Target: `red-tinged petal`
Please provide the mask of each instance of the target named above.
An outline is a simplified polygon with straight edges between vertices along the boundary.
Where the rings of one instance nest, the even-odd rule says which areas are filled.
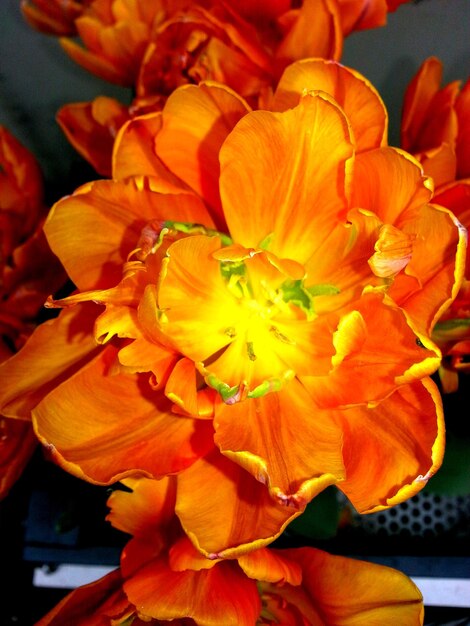
[[[180,474],[178,480],[176,512],[186,533],[197,548],[208,558],[231,558],[268,544],[280,535],[289,522],[299,515],[300,511],[292,507],[275,503],[270,497],[266,486],[257,481],[247,472],[236,464],[214,451]]]
[[[111,177],[111,158],[114,140],[117,132],[129,117],[128,109],[114,99],[101,96],[89,103],[74,103],[63,106],[57,114],[56,119],[71,144],[93,167],[101,176]]]
[[[339,5],[343,35],[347,36],[353,31],[363,30],[382,26],[386,23],[387,15],[387,3],[383,0],[339,0]]]
[[[469,119],[470,105],[470,80],[467,80],[458,97],[455,104],[455,108],[458,120],[458,133],[456,146],[457,164],[457,179],[470,177],[470,123]]]
[[[176,201],[172,195],[153,193],[147,187],[145,181],[130,180],[126,182],[110,181],[98,181],[78,190],[74,195],[65,198],[54,205],[45,226],[45,230],[50,246],[63,263],[71,279],[81,290],[110,288],[119,283],[122,277],[122,266],[130,252],[135,249],[143,228],[148,222],[162,220],[177,220],[186,222],[207,223],[208,217],[205,208],[197,197],[187,194],[181,194]]]
[[[393,394],[374,408],[360,407],[352,408],[336,413],[344,427],[344,444],[343,451],[347,477],[340,487],[359,511],[364,513],[381,510],[399,503],[411,497],[421,490],[440,467],[444,452],[444,425],[441,399],[436,386],[430,379],[425,379],[401,387]]]
[[[37,327],[21,351],[0,365],[0,378],[8,383],[0,388],[0,410],[2,415],[30,419],[31,410],[45,395],[83,365],[84,361],[93,357],[97,348],[93,335],[93,325],[99,311],[97,307],[92,305],[84,305],[61,312],[58,318],[48,321]]]
[[[219,624],[226,626],[253,626],[257,619],[261,609],[261,603],[255,582],[246,577],[235,563],[223,562],[208,570],[174,572],[163,558],[152,562],[145,566],[124,583],[124,591],[131,602],[137,606],[141,615],[164,621],[182,618],[192,618],[200,626],[215,626]]]
[[[155,139],[161,128],[162,123],[161,112],[143,115],[129,121],[123,125],[116,137],[113,154],[113,178],[120,180],[133,176],[153,177],[156,181],[152,181],[152,190],[164,193],[177,193],[186,189],[186,185],[167,169],[155,152]]]
[[[64,624],[85,626],[104,626],[110,623],[112,618],[120,619],[126,611],[134,612],[121,588],[122,580],[120,571],[117,569],[99,580],[74,590],[59,602],[50,612],[37,622],[35,626],[63,626]]]
[[[456,297],[464,275],[467,236],[464,228],[448,210],[436,205],[425,205],[417,209],[406,213],[403,217],[401,226],[404,232],[415,236],[412,257],[404,273],[399,275],[388,293],[405,311],[420,332],[430,333],[436,322]]]
[[[444,143],[438,147],[415,155],[422,165],[425,174],[433,179],[436,189],[443,185],[455,180],[457,169],[457,160],[455,150],[448,144]]]
[[[304,0],[300,8],[284,15],[281,19],[287,31],[280,45],[276,51],[276,56],[284,66],[290,62],[301,58],[318,57],[332,59],[339,59],[342,53],[343,41],[339,13],[337,5],[329,0]]]
[[[156,533],[158,528],[169,523],[173,517],[176,493],[176,483],[174,477],[165,477],[159,480],[143,478],[128,477],[122,481],[125,486],[133,492],[129,492],[118,489],[113,491],[107,502],[110,511],[106,518],[114,527],[136,537],[143,537],[150,533]]]
[[[313,621],[314,626],[357,626],[361,624],[387,626],[417,626],[422,623],[424,612],[421,593],[412,581],[401,572],[384,566],[339,556],[334,556],[313,548],[300,548],[285,551],[287,556],[300,564],[303,571],[303,579],[302,586],[308,599],[308,603],[318,615],[318,620]],[[297,605],[298,589],[285,586],[274,589],[281,597]]]
[[[393,148],[382,148],[358,154],[355,161],[352,202],[353,206],[372,211],[380,217],[383,222],[397,225],[397,221],[405,210],[411,210],[420,207],[431,199],[432,191],[432,181],[423,175],[421,166],[412,156]]]
[[[214,402],[216,394],[215,390],[210,389],[206,389],[198,391],[198,373],[192,360],[184,358],[179,360],[173,369],[169,377],[165,387],[165,395],[188,415],[208,419],[213,418],[214,408]]]
[[[334,62],[323,59],[303,59],[287,67],[282,76],[276,89],[271,106],[273,111],[283,111],[297,105],[304,91],[320,90],[329,93],[343,109],[352,127],[357,151],[361,151],[375,148],[385,145],[387,138],[387,131],[388,121],[386,109],[380,95],[370,82],[358,72]]]
[[[162,114],[163,125],[156,138],[156,149],[158,155],[169,169],[203,197],[216,213],[216,220],[221,226],[221,210],[219,192],[219,154],[220,148],[227,136],[241,118],[249,111],[249,107],[237,94],[227,87],[209,83],[203,83],[197,87],[189,85],[176,90],[168,99]]]
[[[434,57],[429,57],[421,66],[419,70],[407,88],[404,99],[401,130],[401,145],[406,150],[414,150],[418,139],[419,134],[427,116],[430,104],[435,94],[439,89],[442,78],[442,65],[441,61]]]
[[[214,424],[216,429],[215,440],[223,454],[240,465],[268,487],[273,498],[279,502],[301,508],[324,488],[341,480],[345,476],[341,453],[342,435],[335,422],[327,419],[319,420],[313,399],[300,382],[295,379],[285,385],[281,391],[268,393],[260,398],[254,398],[231,405],[220,403],[216,408]],[[299,431],[303,433],[302,437],[298,436]]]
[[[99,56],[92,53],[71,39],[65,38],[60,38],[60,43],[65,52],[71,59],[91,73],[108,82],[131,87],[134,81],[134,77],[125,72],[124,74],[120,71],[108,60],[103,56]]]
[[[306,377],[302,380],[320,407],[329,408],[365,403],[371,404],[384,399],[399,385],[431,374],[438,368],[440,361],[440,351],[426,337],[417,335],[401,309],[388,299],[383,300],[383,295],[371,293],[363,296],[349,312],[343,314],[333,335],[333,343],[337,352],[332,359],[333,368],[327,377]],[[387,328],[386,341],[383,335],[383,328]]]
[[[470,178],[465,180],[457,181],[439,189],[435,196],[434,200],[436,203],[445,207],[451,211],[468,231],[470,228]],[[470,276],[470,246],[467,245],[466,262],[465,261],[466,273],[466,277]]]
[[[265,548],[260,548],[238,557],[238,563],[247,576],[256,580],[272,583],[288,584],[295,586],[300,585],[302,581],[302,572],[301,568],[297,562],[288,558],[285,551]]]
[[[0,417],[0,500],[7,496],[11,488],[22,473],[37,446],[37,439],[33,431],[31,423],[19,420]]]
[[[328,95],[323,93],[308,93],[294,109],[279,113],[256,111],[245,116],[228,137],[221,150],[221,168],[220,187],[223,206],[230,232],[236,242],[246,247],[258,248],[263,241],[269,238],[268,249],[281,258],[289,258],[304,263],[312,256],[317,246],[318,231],[323,234],[330,224],[335,224],[338,216],[348,205],[348,185],[353,149],[350,138],[348,122],[341,111]]]
[[[209,422],[174,416],[171,412],[171,404],[159,391],[152,391],[143,375],[126,375],[115,372],[117,351],[109,345],[90,363],[50,393],[35,409],[33,418],[38,436],[44,444],[48,445],[54,458],[71,473],[98,483],[111,483],[138,471],[149,476],[159,477],[176,472],[190,465],[212,445],[212,430]],[[67,415],[67,428],[63,422],[63,415]],[[157,447],[160,454],[155,454]]]

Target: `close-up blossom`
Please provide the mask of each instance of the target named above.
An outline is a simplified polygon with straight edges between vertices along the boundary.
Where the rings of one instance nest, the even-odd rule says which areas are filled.
[[[470,228],[470,79],[463,86],[461,81],[454,81],[442,87],[443,65],[437,58],[431,57],[424,62],[409,85],[405,95],[402,124],[402,146],[414,154],[421,162],[424,170],[435,182],[435,201],[451,210],[466,228]],[[445,357],[440,369],[440,378],[445,391],[455,391],[458,385],[458,373],[468,371],[470,350],[470,276],[468,270],[470,257],[467,249],[465,278],[458,295],[452,305],[440,319],[433,335]]]
[[[115,490],[107,502],[111,510],[108,519],[115,527],[133,536],[122,551],[120,567],[96,582],[77,589],[63,599],[54,609],[38,622],[36,626],[57,626],[74,623],[83,626],[94,624],[156,624],[245,626],[287,624],[346,626],[354,623],[411,626],[418,626],[424,622],[421,593],[405,575],[391,568],[329,554],[314,548],[280,549],[262,548],[236,559],[210,560],[200,555],[184,535],[173,513],[175,498],[175,481],[171,478],[158,481],[143,478],[124,480],[127,491]]]
[[[106,485],[138,472],[154,478],[177,473],[176,513],[195,546],[207,557],[233,556],[272,541],[318,492],[336,483],[361,513],[386,508],[416,494],[437,470],[443,455],[443,419],[439,392],[429,376],[440,366],[440,352],[429,336],[436,321],[455,296],[462,280],[466,233],[448,209],[432,204],[432,183],[413,156],[386,145],[387,115],[377,91],[359,74],[332,62],[305,60],[287,68],[267,110],[252,111],[243,99],[226,86],[211,82],[176,89],[161,112],[131,119],[118,134],[113,157],[113,180],[88,183],[54,206],[45,228],[49,243],[79,291],[65,300],[49,300],[49,306],[65,308],[58,318],[41,326],[18,355],[5,364],[12,384],[0,396],[5,414],[32,416],[36,433],[54,460],[76,476]]]

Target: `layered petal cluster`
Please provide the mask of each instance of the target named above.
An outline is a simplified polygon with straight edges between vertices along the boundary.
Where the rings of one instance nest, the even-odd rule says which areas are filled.
[[[115,527],[133,536],[122,552],[120,568],[95,583],[75,590],[39,622],[36,626],[58,626],[72,623],[81,625],[166,624],[209,626],[245,626],[287,624],[346,626],[353,623],[374,623],[387,625],[419,626],[423,619],[422,597],[419,591],[407,577],[393,569],[329,554],[312,548],[282,550],[262,548],[237,559],[211,560],[202,557],[183,534],[173,514],[175,498],[175,481],[171,478],[158,481],[142,478],[123,481],[129,491],[114,491],[108,502],[111,512],[108,518]]]
[[[466,229],[470,226],[470,79],[462,86],[461,81],[454,81],[442,87],[443,65],[436,57],[430,57],[422,65],[407,89],[404,102],[402,128],[402,145],[419,159],[426,173],[435,179],[435,201],[451,210]],[[441,380],[445,391],[455,391],[458,385],[458,373],[468,371],[468,357],[470,351],[470,276],[468,272],[470,257],[467,251],[465,277],[460,292],[452,305],[441,318],[433,336],[443,351],[445,358],[440,369]]]
[[[127,112],[127,118],[150,108],[161,108],[166,97],[179,85],[213,79],[231,87],[253,104],[264,101],[276,84],[285,66],[294,60],[315,56],[339,60],[344,37],[354,30],[377,27],[384,24],[390,7],[385,0],[305,0],[301,2],[286,0],[255,2],[249,0],[231,5],[224,0],[181,0],[170,2],[160,0],[150,3],[145,0],[94,0],[82,8],[74,23],[82,43],[70,38],[61,39],[64,49],[77,63],[106,80],[134,88],[135,99]],[[110,151],[117,124],[126,116],[124,107],[116,101],[99,97],[95,102],[65,105],[59,113],[59,122],[74,147],[104,176],[111,176]]]
[[[42,229],[46,208],[43,201],[43,184],[41,172],[33,155],[4,127],[0,127],[0,362],[4,361],[22,346],[35,327],[45,299],[50,292],[54,292],[65,280],[65,275],[57,259],[50,250]],[[35,447],[36,439],[29,423],[6,419],[0,413],[0,498],[4,497],[23,470]],[[2,377],[2,386],[9,380]]]
[[[306,59],[287,68],[266,110],[251,111],[245,100],[225,86],[210,82],[176,89],[161,112],[130,120],[118,134],[114,152],[113,180],[92,182],[55,205],[46,225],[47,238],[78,288],[77,294],[49,305],[66,307],[57,319],[39,328],[20,354],[6,365],[12,383],[0,396],[4,412],[26,416],[32,411],[36,432],[55,460],[75,475],[106,485],[136,472],[155,478],[177,473],[176,513],[191,542],[207,557],[233,557],[271,542],[320,490],[337,483],[359,511],[379,510],[406,499],[421,489],[442,463],[443,423],[439,393],[429,377],[440,364],[440,352],[429,337],[435,322],[457,293],[463,272],[464,233],[450,211],[430,203],[433,186],[414,157],[386,145],[386,112],[374,88],[360,75],[333,62]]]

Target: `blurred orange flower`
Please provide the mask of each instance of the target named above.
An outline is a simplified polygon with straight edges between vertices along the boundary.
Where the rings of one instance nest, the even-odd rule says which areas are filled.
[[[107,484],[138,471],[156,477],[179,472],[176,512],[192,542],[205,554],[232,556],[249,545],[264,546],[323,488],[337,482],[359,511],[380,510],[403,500],[420,490],[439,467],[443,452],[443,423],[439,394],[428,376],[438,368],[441,354],[429,337],[436,320],[457,293],[463,269],[464,236],[447,209],[429,204],[433,188],[413,156],[386,146],[386,112],[375,90],[363,77],[332,62],[311,59],[288,67],[270,103],[272,111],[250,111],[246,102],[227,87],[211,83],[177,89],[162,111],[129,121],[118,135],[114,153],[113,180],[92,182],[55,205],[46,227],[48,239],[80,293],[49,305],[66,307],[57,320],[39,328],[23,351],[5,366],[12,384],[0,394],[4,412],[33,416],[39,438],[50,448],[53,458],[69,471],[89,480]],[[29,374],[37,358],[49,363],[33,381]]]
[[[352,618],[363,623],[379,623],[385,626],[418,626],[424,621],[421,593],[406,576],[393,569],[329,554],[313,548],[279,550],[263,548],[231,560],[209,560],[199,554],[184,535],[173,513],[175,497],[174,479],[153,480],[143,479],[126,479],[123,484],[132,492],[114,491],[108,502],[111,512],[108,518],[115,527],[133,536],[122,552],[120,568],[98,581],[74,591],[38,622],[36,626],[58,626],[66,623],[99,624],[166,624],[210,626],[217,623],[226,626],[243,626],[285,624],[321,624],[325,626],[347,626]]]
[[[47,210],[43,201],[43,185],[41,172],[33,155],[17,141],[7,129],[0,126],[0,362],[5,360],[22,346],[37,324],[40,311],[47,296],[51,291],[55,292],[65,281],[65,275],[56,257],[50,250],[42,230],[42,224]],[[28,422],[5,419],[0,414],[0,498],[4,497],[23,470],[35,447],[36,439]],[[8,382],[8,376],[2,379],[2,386]]]
[[[60,36],[72,36],[76,35],[75,19],[79,17],[85,9],[93,0],[22,0],[21,5],[21,9],[25,18],[34,28],[45,33]]]
[[[435,202],[450,209],[467,230],[470,226],[470,79],[462,86],[461,81],[454,81],[441,88],[443,69],[442,64],[436,57],[430,57],[422,65],[410,84],[405,95],[402,126],[402,145],[420,160],[426,173],[435,179]],[[450,308],[444,313],[435,329],[434,337],[443,351],[445,357],[440,370],[440,378],[446,392],[456,391],[458,384],[458,372],[470,371],[468,362],[470,338],[470,253],[467,248],[466,273],[460,292]]]

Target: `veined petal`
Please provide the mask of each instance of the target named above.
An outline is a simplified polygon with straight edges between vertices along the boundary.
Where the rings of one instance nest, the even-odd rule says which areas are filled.
[[[172,370],[165,387],[165,395],[188,415],[208,419],[212,419],[214,411],[214,403],[216,394],[215,390],[205,388],[198,391],[198,384],[197,380],[198,374],[194,362],[186,358],[181,358]]]
[[[118,181],[98,181],[80,189],[74,195],[64,198],[53,206],[45,226],[45,232],[52,250],[59,256],[71,279],[81,290],[110,288],[118,284],[122,276],[122,266],[130,252],[135,249],[143,228],[149,221],[172,220],[210,224],[207,212],[200,200],[193,195],[182,193],[176,201],[172,195],[152,193],[143,181],[130,180],[126,182]],[[97,231],[102,234],[97,238]]]
[[[299,381],[295,379],[288,383],[279,391],[230,405],[223,403],[216,405],[214,424],[216,430],[215,441],[224,455],[240,465],[269,488],[272,497],[277,501],[296,508],[303,508],[312,498],[329,485],[341,481],[344,475],[341,451],[342,441],[341,431],[333,420],[318,418],[313,399]],[[297,436],[299,432],[303,432],[302,437]]]
[[[212,445],[212,429],[208,422],[175,416],[171,411],[171,404],[159,391],[153,391],[141,375],[125,375],[114,372],[118,350],[109,345],[91,362],[69,379],[53,390],[34,410],[33,419],[36,431],[41,441],[48,446],[54,458],[71,473],[97,483],[110,483],[137,472],[150,476],[158,477],[178,471],[190,465]],[[67,430],[63,426],[63,415],[67,415]],[[158,446],[159,454],[154,453]]]
[[[202,197],[215,212],[217,225],[224,226],[221,211],[218,180],[219,176],[219,163],[218,159],[220,148],[227,136],[236,124],[250,109],[244,100],[226,86],[206,82],[198,86],[188,85],[174,91],[167,101],[162,114],[162,127],[156,138],[156,150],[158,155],[169,169],[178,176]]]
[[[278,537],[290,521],[299,515],[300,511],[288,506],[275,503],[270,497],[266,486],[257,481],[246,471],[215,450],[178,475],[176,512],[186,533],[199,551],[209,558],[232,558],[266,545]]]
[[[199,571],[205,569],[210,569],[221,561],[217,559],[210,559],[201,554],[194,546],[186,535],[182,536],[171,547],[169,551],[169,565],[173,571],[183,571],[188,570]]]
[[[324,59],[303,59],[288,66],[284,72],[275,91],[271,107],[275,111],[284,111],[297,105],[304,91],[320,90],[330,94],[343,109],[352,127],[357,151],[364,151],[386,145],[388,120],[385,106],[378,92],[369,81],[358,72],[353,69],[345,67],[333,61]]]
[[[393,394],[374,408],[360,407],[351,408],[336,413],[344,427],[344,445],[343,449],[347,478],[339,487],[347,495],[358,511],[365,513],[384,509],[406,500],[421,490],[440,467],[444,452],[444,423],[441,399],[436,386],[429,378],[401,387]]]
[[[386,223],[395,224],[405,210],[411,210],[419,207],[430,200],[432,193],[432,181],[423,175],[422,167],[412,156],[394,148],[380,148],[358,154],[355,161],[352,202],[353,206],[374,212]]]
[[[192,618],[199,626],[214,626],[218,624],[229,626],[253,626],[261,610],[261,604],[255,581],[251,580],[244,575],[234,562],[223,562],[210,569],[177,571],[173,571],[164,559],[154,561],[143,567],[124,583],[124,591],[131,602],[139,608],[139,612],[145,616],[160,620],[172,620],[180,618]]]
[[[0,386],[0,410],[2,415],[29,420],[31,409],[52,389],[81,367],[86,359],[90,359],[96,354],[97,346],[93,334],[93,326],[99,311],[96,306],[88,304],[65,310],[57,317],[38,326],[20,351],[0,365],[0,377],[9,384]]]
[[[348,208],[348,187],[353,150],[348,122],[336,103],[323,92],[305,94],[297,107],[281,113],[255,111],[245,116],[228,137],[220,152],[221,167],[220,192],[229,230],[235,241],[246,247],[258,248],[263,241],[270,240],[267,249],[281,258],[288,258],[304,263],[313,255],[317,244],[317,232],[324,232],[325,224],[336,223],[339,214]]]

